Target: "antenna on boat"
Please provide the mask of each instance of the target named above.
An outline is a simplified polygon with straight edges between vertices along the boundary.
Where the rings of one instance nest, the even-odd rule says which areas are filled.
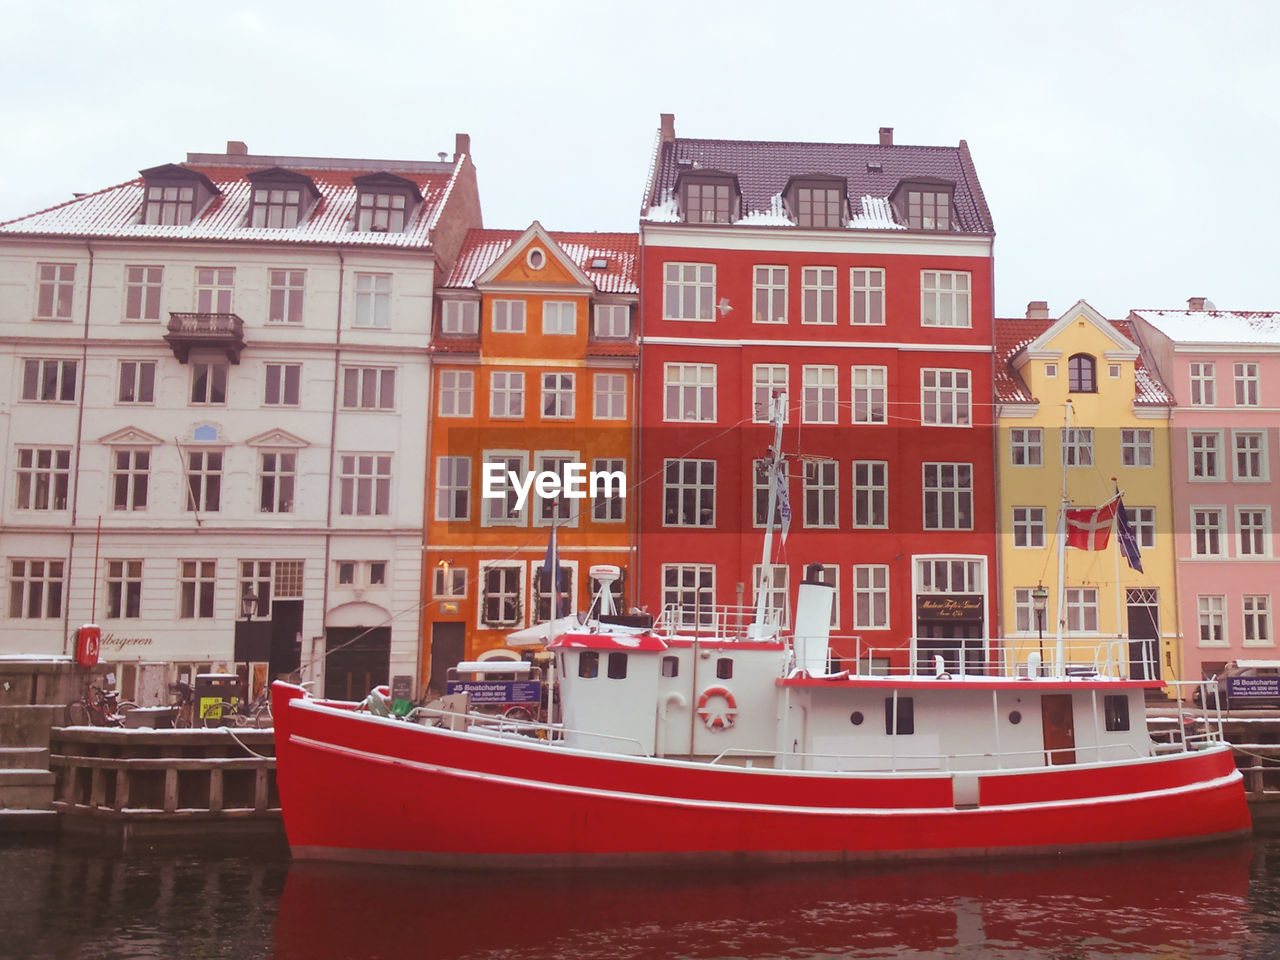
[[[1054,676],[1065,676],[1065,647],[1063,634],[1065,622],[1065,584],[1066,512],[1069,504],[1068,489],[1067,458],[1065,451],[1060,458],[1062,462],[1062,490],[1058,528],[1058,587],[1057,596]],[[1073,409],[1071,400],[1067,398],[1064,413],[1064,426],[1061,443],[1065,444],[1073,436],[1070,432],[1070,421]]]
[[[786,391],[776,390],[770,398],[770,420],[774,426],[774,437],[766,467],[769,475],[766,523],[764,532],[759,580],[756,587],[755,617],[747,632],[752,638],[771,635],[775,626],[768,622],[769,601],[772,595],[772,540],[774,516],[781,500],[781,529],[784,540],[789,527],[790,510],[785,469],[785,459],[782,453],[782,430],[786,408]]]

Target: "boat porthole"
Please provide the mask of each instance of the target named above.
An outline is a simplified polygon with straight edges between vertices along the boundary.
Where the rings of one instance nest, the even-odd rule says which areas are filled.
[[[854,725],[860,725],[863,721],[864,718],[862,712],[858,711],[854,711],[850,716],[850,722]]]
[[[1009,720],[1012,724],[1016,725],[1020,723],[1022,718],[1020,711],[1014,710],[1009,713]]]

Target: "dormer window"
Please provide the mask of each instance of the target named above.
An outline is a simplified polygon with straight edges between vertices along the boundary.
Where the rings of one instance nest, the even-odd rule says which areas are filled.
[[[794,177],[788,182],[785,193],[788,210],[797,226],[808,228],[838,228],[843,226],[846,206],[846,184],[843,178],[818,175],[819,176]]]
[[[421,193],[412,181],[390,174],[383,173],[363,176],[355,178],[358,194],[355,230],[361,232],[402,233],[412,216],[413,209],[422,199]]]
[[[141,171],[144,181],[144,201],[141,222],[150,225],[189,225],[211,198],[220,192],[206,176],[196,171],[173,164]]]
[[[740,195],[736,178],[731,175],[699,170],[694,174],[682,174],[677,184],[677,189],[686,223],[732,223],[738,218]]]
[[[475,300],[447,299],[442,300],[441,325],[441,334],[452,335],[474,336],[478,333],[479,302]]]
[[[1080,353],[1069,357],[1069,392],[1076,392],[1091,393],[1097,392],[1096,369],[1096,362],[1094,357],[1088,354]]]
[[[274,168],[269,170],[255,172],[248,175],[252,187],[249,225],[253,227],[282,228],[296,227],[304,219],[306,211],[314,200],[319,199],[319,192],[310,178],[288,171]]]
[[[899,217],[910,229],[926,231],[951,231],[953,222],[952,205],[954,186],[953,182],[932,178],[900,182],[890,199]]]

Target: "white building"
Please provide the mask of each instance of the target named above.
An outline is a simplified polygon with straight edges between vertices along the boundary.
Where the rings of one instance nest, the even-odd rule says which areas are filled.
[[[9,371],[0,383],[0,548],[7,583],[0,653],[68,654],[76,627],[93,620],[104,630],[103,659],[116,665],[127,696],[139,663],[167,663],[169,678],[236,663],[255,680],[298,670],[334,693],[363,695],[372,683],[408,676],[417,693],[429,339],[435,278],[446,275],[467,230],[482,224],[468,137],[459,134],[452,162],[406,162],[253,156],[238,142],[224,154],[189,154],[186,163],[145,169],[139,178],[0,225],[0,370]]]

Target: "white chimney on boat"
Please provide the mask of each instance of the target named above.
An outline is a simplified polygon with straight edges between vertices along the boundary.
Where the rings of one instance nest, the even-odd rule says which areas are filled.
[[[804,581],[799,586],[793,642],[797,669],[806,671],[812,675],[821,675],[828,673],[830,619],[834,597],[834,585],[822,581],[822,565],[816,563],[807,565]]]

